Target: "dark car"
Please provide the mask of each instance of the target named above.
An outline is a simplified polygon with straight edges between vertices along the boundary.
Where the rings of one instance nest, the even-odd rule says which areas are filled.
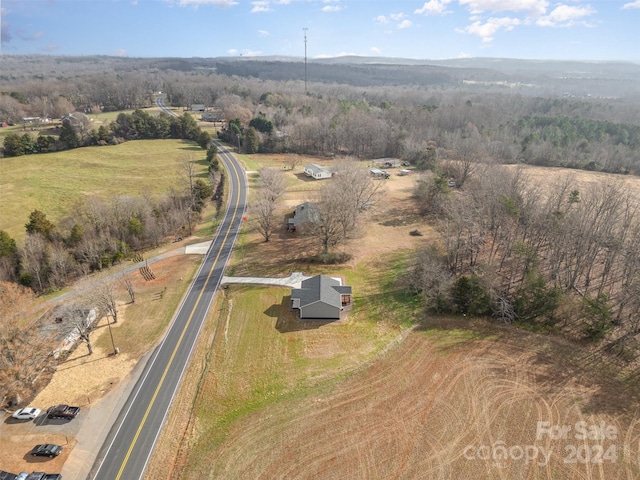
[[[80,411],[80,407],[75,406],[71,406],[64,404],[51,407],[47,410],[47,416],[49,419],[60,418],[70,420],[76,417]]]
[[[0,471],[0,480],[15,480],[16,478],[16,474],[15,474],[1,470]]]
[[[56,474],[40,472],[33,472],[26,477],[25,476],[25,480],[62,480],[62,476],[60,474]]]
[[[43,444],[39,445],[36,445],[33,449],[31,453],[34,456],[47,456],[51,458],[59,455],[62,451],[62,447],[58,445],[52,444]]]

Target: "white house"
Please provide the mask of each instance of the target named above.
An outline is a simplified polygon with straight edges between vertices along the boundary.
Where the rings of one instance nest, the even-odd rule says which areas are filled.
[[[304,173],[309,176],[315,179],[319,179],[330,178],[332,177],[332,172],[328,169],[320,166],[316,164],[309,164],[304,166]]]

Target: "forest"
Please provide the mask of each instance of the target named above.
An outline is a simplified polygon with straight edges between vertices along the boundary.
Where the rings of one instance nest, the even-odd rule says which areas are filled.
[[[416,255],[408,288],[422,296],[429,310],[493,316],[501,321],[527,323],[537,328],[566,330],[574,337],[598,341],[605,339],[610,349],[629,361],[636,357],[640,306],[639,222],[636,198],[613,181],[581,191],[569,178],[559,178],[547,192],[535,188],[516,172],[502,165],[532,165],[640,176],[640,88],[634,78],[640,77],[640,66],[632,64],[533,62],[466,60],[425,64],[395,61],[372,63],[362,59],[310,62],[307,75],[300,59],[156,59],[8,57],[11,67],[0,78],[0,121],[19,125],[24,117],[58,117],[75,110],[87,113],[124,111],[106,132],[84,132],[85,142],[75,146],[117,142],[119,138],[169,138],[172,133],[170,119],[150,120],[142,109],[152,106],[158,91],[167,95],[167,103],[188,110],[192,104],[203,104],[226,121],[221,138],[247,153],[268,152],[350,157],[365,160],[387,157],[401,158],[423,173],[415,191],[416,204],[424,218],[442,232],[442,243]],[[125,238],[141,238],[162,215],[146,214],[132,224],[129,217],[114,230],[114,253]],[[16,270],[11,279],[26,278],[35,287],[34,275],[23,277],[28,243],[20,249],[3,237],[1,255],[6,260],[9,251]],[[37,146],[39,133],[25,128],[20,138]],[[29,223],[42,231],[43,220],[41,211]],[[62,148],[59,141],[47,144],[48,149]],[[454,193],[448,184],[452,178],[457,186]],[[160,204],[149,211],[166,211]]]

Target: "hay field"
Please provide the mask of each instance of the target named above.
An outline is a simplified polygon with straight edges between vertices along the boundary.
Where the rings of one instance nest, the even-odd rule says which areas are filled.
[[[80,148],[56,153],[29,155],[2,159],[0,181],[0,228],[19,242],[25,235],[24,225],[28,222],[29,215],[35,208],[45,213],[48,219],[56,223],[70,212],[74,204],[89,196],[108,197],[114,195],[126,195],[139,196],[146,194],[157,196],[164,194],[172,187],[178,188],[179,182],[178,173],[180,160],[200,160],[196,167],[206,174],[205,152],[193,143],[180,140],[139,140],[112,146]]]

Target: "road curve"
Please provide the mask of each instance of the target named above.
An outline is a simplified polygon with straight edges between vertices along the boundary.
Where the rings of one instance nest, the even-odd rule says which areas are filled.
[[[110,432],[99,454],[89,477],[95,480],[132,480],[142,478],[146,467],[176,392],[221,279],[241,227],[246,206],[247,192],[246,177],[237,159],[222,145],[216,142],[219,157],[226,168],[229,192],[227,209],[217,233],[163,341],[155,350]],[[171,115],[178,116],[164,107],[162,95],[156,99],[158,106]]]

